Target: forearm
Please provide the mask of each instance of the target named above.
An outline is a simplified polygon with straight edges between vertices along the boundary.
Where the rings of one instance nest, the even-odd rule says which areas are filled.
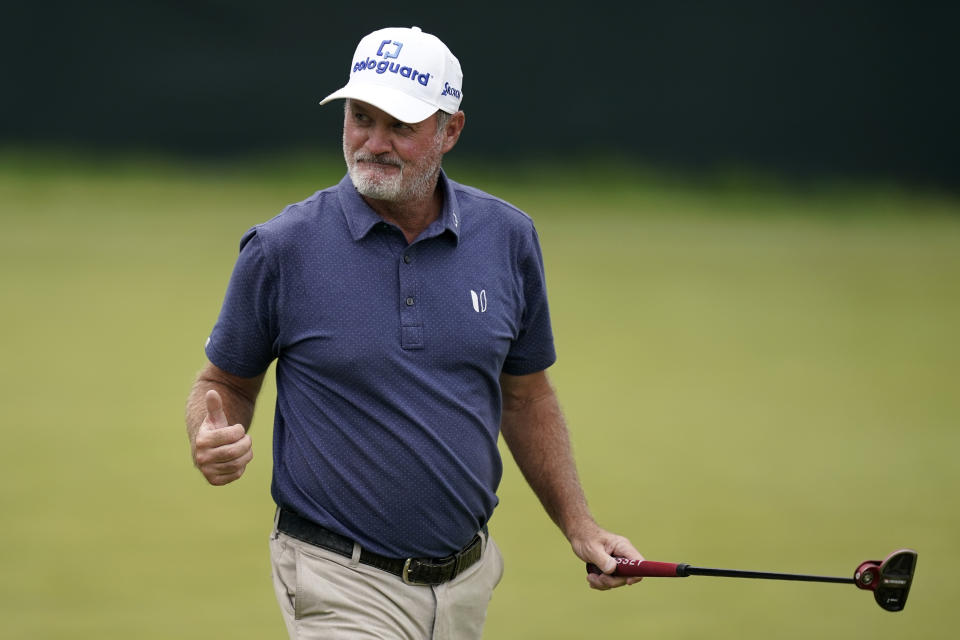
[[[547,384],[534,394],[523,398],[505,398],[505,406],[501,427],[504,439],[524,477],[551,518],[568,539],[574,539],[585,527],[596,526],[589,510],[576,468],[568,432],[562,412],[553,390]]]
[[[602,529],[591,516],[578,476],[566,425],[555,394],[544,372],[522,376],[500,375],[503,400],[502,434],[519,468],[549,515],[570,542],[572,550],[584,562],[595,564],[609,575],[616,566],[615,556],[639,560],[644,558],[626,538]],[[607,589],[631,583],[641,579],[589,574],[587,580],[593,589]]]

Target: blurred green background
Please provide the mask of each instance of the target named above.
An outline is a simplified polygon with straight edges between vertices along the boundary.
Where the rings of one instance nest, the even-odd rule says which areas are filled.
[[[957,631],[960,466],[954,459],[960,443],[960,181],[956,28],[960,4],[876,0],[822,4],[678,0],[632,3],[474,4],[369,2],[359,5],[252,0],[87,4],[54,0],[5,6],[0,111],[0,393],[3,415],[0,449],[0,638],[281,638],[285,635],[268,576],[273,378],[269,375],[252,429],[256,457],[241,482],[214,489],[192,467],[182,421],[184,403],[220,305],[243,231],[341,178],[340,109],[316,104],[342,83],[357,39],[377,27],[416,24],[443,38],[462,62],[468,128],[446,165],[451,176],[511,201],[536,219],[545,255],[559,360],[550,372],[568,418],[585,490],[599,522],[629,537],[648,558],[730,568],[843,575],[904,545],[920,551],[915,585],[904,613],[889,614],[852,586],[709,579],[655,580],[604,594],[587,589],[583,570],[508,459],[493,528],[508,567],[489,610],[487,639],[676,638],[955,638]]]
[[[960,395],[960,199],[946,192],[881,183],[760,181],[744,173],[680,178],[635,165],[599,163],[495,166],[450,156],[450,175],[508,199],[534,216],[542,238],[560,359],[551,372],[566,413],[588,498],[600,523],[629,537],[648,558],[710,566],[842,575],[903,545],[920,551],[915,584],[905,612],[890,615],[852,586],[709,579],[655,580],[605,594],[587,589],[582,568],[508,460],[492,530],[506,556],[507,571],[490,607],[486,637],[491,638],[905,638],[954,638],[957,626],[960,515],[957,510]],[[292,154],[217,163],[144,154],[7,152],[0,153],[0,271],[3,422],[0,452],[0,568],[0,638],[284,638],[270,584],[267,542],[272,514],[269,486],[273,386],[269,376],[252,429],[256,457],[242,481],[223,488],[208,487],[191,465],[181,412],[192,378],[204,361],[202,345],[217,313],[243,230],[342,176],[342,158]]]

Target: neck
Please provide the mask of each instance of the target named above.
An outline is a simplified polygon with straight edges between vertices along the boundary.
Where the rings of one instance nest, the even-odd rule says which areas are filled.
[[[399,202],[380,200],[365,196],[361,196],[368,205],[382,218],[400,228],[409,244],[413,242],[428,226],[440,217],[443,204],[443,195],[440,189],[435,187],[429,196],[419,199]]]

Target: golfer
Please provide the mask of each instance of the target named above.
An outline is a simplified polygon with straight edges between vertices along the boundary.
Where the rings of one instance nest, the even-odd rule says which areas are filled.
[[[218,319],[205,346],[209,362],[199,374],[188,399],[186,422],[194,461],[209,483],[220,486],[240,478],[253,455],[248,429],[266,369],[277,360],[272,494],[277,506],[271,544],[274,588],[291,638],[480,638],[491,593],[503,574],[503,559],[489,531],[503,469],[496,442],[501,433],[526,479],[579,558],[612,573],[616,556],[642,559],[629,540],[600,528],[591,515],[578,479],[564,420],[545,370],[556,361],[540,247],[532,219],[508,203],[450,179],[441,168],[442,157],[455,146],[465,125],[461,64],[438,38],[415,28],[385,28],[362,38],[351,61],[348,84],[321,101],[344,100],[343,150],[348,174],[340,181],[245,232]],[[606,590],[637,579],[589,574],[590,587]]]

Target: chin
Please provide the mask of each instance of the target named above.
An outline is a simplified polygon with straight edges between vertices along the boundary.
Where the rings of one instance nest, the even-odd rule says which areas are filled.
[[[397,186],[370,179],[364,176],[351,175],[356,189],[363,196],[379,200],[388,201],[394,201],[399,199],[399,190]]]

